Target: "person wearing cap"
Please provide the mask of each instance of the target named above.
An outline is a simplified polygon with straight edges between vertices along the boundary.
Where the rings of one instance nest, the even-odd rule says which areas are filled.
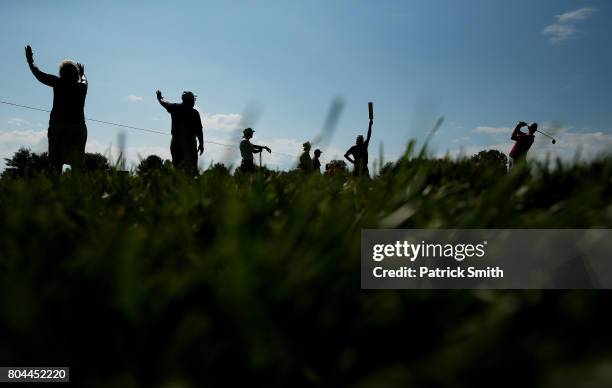
[[[314,154],[314,158],[312,159],[313,169],[316,172],[320,174],[321,173],[320,168],[321,167],[320,156],[322,152],[320,149],[315,149]]]
[[[247,128],[243,130],[243,138],[240,143],[240,149],[242,160],[240,168],[241,172],[252,172],[256,169],[253,158],[253,154],[259,153],[263,151],[264,149],[271,153],[271,149],[266,146],[256,145],[251,143],[250,140],[253,136],[254,130],[251,128]]]
[[[307,142],[303,143],[303,152],[299,158],[298,169],[304,172],[309,173],[313,171],[313,163],[311,157],[309,153],[311,148],[311,146],[310,142]]]
[[[512,159],[513,165],[517,163],[522,162],[526,160],[527,153],[534,142],[535,137],[535,133],[538,127],[537,123],[533,123],[529,125],[522,121],[517,124],[511,136],[511,140],[515,140],[515,143],[509,154]],[[523,133],[520,129],[526,125],[528,129],[528,133]]]
[[[356,140],[356,144],[353,146],[345,153],[344,157],[350,162],[354,165],[353,176],[369,176],[368,161],[368,147],[371,136],[372,130],[373,121],[374,120],[370,119],[368,128],[367,137],[365,141],[362,135],[357,136]]]
[[[171,132],[172,136],[170,148],[172,158],[172,162],[175,167],[179,167],[191,172],[197,171],[198,151],[201,156],[204,148],[202,125],[200,116],[198,111],[194,108],[196,97],[192,92],[188,91],[183,92],[182,97],[182,103],[171,103],[166,101],[163,97],[161,91],[156,92],[158,102],[171,114]],[[197,138],[199,145],[195,144]]]

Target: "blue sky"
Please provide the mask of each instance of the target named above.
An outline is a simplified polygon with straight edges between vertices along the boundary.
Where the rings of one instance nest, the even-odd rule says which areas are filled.
[[[367,101],[374,101],[376,115],[370,153],[378,155],[378,143],[383,142],[387,159],[401,154],[409,138],[423,139],[439,115],[446,119],[433,141],[433,152],[469,153],[492,147],[507,152],[511,146],[508,130],[519,120],[539,122],[560,137],[556,147],[539,137],[532,155],[539,158],[549,151],[555,156],[572,157],[580,146],[586,158],[612,147],[612,45],[611,2],[604,0],[577,0],[503,1],[480,0],[382,1],[291,1],[147,2],[19,1],[0,3],[1,19],[0,99],[50,109],[53,92],[35,80],[27,68],[22,46],[29,43],[33,47],[37,64],[47,72],[57,73],[57,64],[66,57],[84,63],[90,84],[86,107],[86,116],[169,132],[169,115],[156,103],[154,90],[161,89],[168,100],[179,100],[182,90],[192,90],[199,96],[197,105],[204,117],[206,139],[230,142],[247,107],[257,106],[260,114],[253,124],[257,142],[269,144],[274,151],[298,155],[303,141],[314,138],[321,129],[329,104],[335,96],[343,96],[345,105],[336,131],[322,158],[324,162],[341,155],[367,127]],[[0,157],[8,156],[21,145],[44,150],[48,114],[0,105]],[[153,153],[168,157],[169,137],[126,130],[130,160]],[[88,151],[103,152],[117,142],[118,128],[89,122]],[[201,163],[235,157],[223,148],[209,144]],[[273,167],[288,168],[295,160],[274,153],[263,160]]]

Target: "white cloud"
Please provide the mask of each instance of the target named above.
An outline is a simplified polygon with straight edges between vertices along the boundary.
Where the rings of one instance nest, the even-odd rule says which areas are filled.
[[[452,139],[453,144],[454,143],[457,143],[466,141],[470,139],[470,136],[463,136],[456,138]]]
[[[574,25],[557,24],[553,24],[546,27],[542,32],[544,35],[548,36],[551,42],[555,43],[559,43],[569,39],[573,35],[578,31]]]
[[[567,12],[556,16],[558,22],[547,26],[542,30],[542,34],[548,37],[552,43],[560,43],[569,39],[578,32],[576,25],[577,23],[588,19],[592,16],[596,9],[588,7],[584,7],[579,9]]]
[[[205,129],[228,131],[239,129],[242,118],[240,114],[233,113],[227,114],[212,114],[206,113],[202,119]]]
[[[592,16],[596,9],[589,7],[585,7],[576,10],[567,12],[556,16],[559,23],[570,23],[578,21],[587,19]]]
[[[25,125],[29,125],[30,123],[26,120],[22,118],[14,117],[16,118],[12,118],[7,121],[8,124],[18,126],[20,127]]]
[[[473,129],[472,132],[475,133],[498,134],[503,133],[510,133],[511,129],[507,127],[496,127],[484,126],[480,126]]]
[[[47,150],[47,131],[23,130],[14,130],[12,131],[0,131],[0,171],[4,169],[5,165],[5,158],[11,158],[15,152],[21,148],[29,148],[33,151],[39,153]]]
[[[534,150],[540,159],[544,159],[547,155],[552,159],[560,158],[565,161],[570,161],[577,159],[585,161],[592,160],[603,155],[608,155],[612,154],[612,134],[600,131],[594,132],[575,132],[565,128],[562,128],[555,134],[556,144],[553,145],[549,139],[543,136],[534,143]]]
[[[134,102],[142,102],[144,98],[142,96],[132,95],[128,95],[127,98],[129,101]]]

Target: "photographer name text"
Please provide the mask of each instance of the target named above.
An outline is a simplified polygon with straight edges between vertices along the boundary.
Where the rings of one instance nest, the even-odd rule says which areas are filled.
[[[462,262],[467,259],[482,260],[486,254],[487,240],[479,243],[453,244],[430,243],[423,241],[419,243],[412,243],[405,241],[396,241],[395,244],[375,244],[372,249],[372,260],[376,262],[391,259],[395,262],[401,260],[404,264],[407,259],[410,264],[427,259],[436,260],[452,259],[456,262]],[[404,265],[391,269],[375,266],[372,273],[375,278],[503,278],[504,272],[500,267],[454,266],[434,266],[424,265],[420,263],[418,267],[411,267]]]

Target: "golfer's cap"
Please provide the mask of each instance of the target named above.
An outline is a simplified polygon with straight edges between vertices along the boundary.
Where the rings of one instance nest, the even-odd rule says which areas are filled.
[[[246,128],[243,130],[243,134],[253,134],[255,131],[251,128]]]
[[[320,149],[316,149],[314,152],[314,154],[321,154],[322,152]]]
[[[195,99],[197,97],[193,92],[189,91],[183,91],[182,96],[185,96],[190,97]]]

